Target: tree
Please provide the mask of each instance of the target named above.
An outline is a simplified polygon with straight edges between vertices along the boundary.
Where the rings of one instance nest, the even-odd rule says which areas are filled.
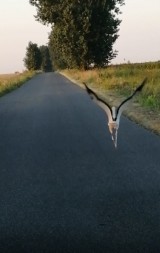
[[[120,11],[120,7],[124,2],[124,0],[71,0],[30,0],[30,4],[37,6],[37,19],[44,23],[52,23],[52,31],[49,40],[49,44],[55,63],[58,65],[70,68],[76,67],[81,68],[88,68],[91,63],[93,63],[97,66],[103,66],[108,64],[112,58],[114,58],[116,54],[113,50],[113,45],[118,37],[118,29],[121,21],[117,18]]]
[[[86,4],[81,5],[80,2],[76,5],[66,1],[66,5],[62,11],[62,15],[60,20],[53,26],[52,31],[50,35],[50,39],[49,44],[54,57],[54,61],[59,67],[63,66],[64,67],[72,68],[76,67],[83,68],[87,68],[89,63],[88,50],[88,45],[87,36],[89,32],[89,26],[90,26],[88,18],[89,12]]]
[[[27,69],[30,70],[39,70],[41,65],[41,53],[37,45],[38,44],[32,43],[31,40],[28,44],[28,47],[26,49],[26,55],[24,59],[24,63]]]
[[[49,49],[48,46],[45,46],[43,45],[39,47],[39,48],[41,55],[41,70],[45,72],[53,71],[52,70],[52,65],[50,57]]]

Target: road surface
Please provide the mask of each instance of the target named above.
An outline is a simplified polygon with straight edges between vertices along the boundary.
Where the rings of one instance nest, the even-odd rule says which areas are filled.
[[[0,252],[5,253],[11,252],[20,253],[135,253],[160,253],[160,137],[153,134],[123,117],[120,126],[118,140],[118,150],[114,148],[109,132],[104,112],[92,102],[84,90],[72,83],[64,77],[57,73],[38,74],[18,89],[0,98]]]

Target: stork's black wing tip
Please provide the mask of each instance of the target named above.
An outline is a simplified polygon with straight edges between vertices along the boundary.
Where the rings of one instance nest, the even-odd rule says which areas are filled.
[[[84,85],[86,90],[89,94],[93,93],[93,91],[89,88],[85,82],[83,82]]]
[[[137,91],[141,91],[144,86],[145,85],[147,81],[147,77],[146,76],[140,85],[136,90]]]
[[[145,85],[147,81],[147,77],[145,77],[141,84],[143,87]]]
[[[89,88],[85,82],[83,82],[84,85],[87,90],[89,89]]]
[[[88,88],[86,83],[84,82],[82,82],[86,89]]]

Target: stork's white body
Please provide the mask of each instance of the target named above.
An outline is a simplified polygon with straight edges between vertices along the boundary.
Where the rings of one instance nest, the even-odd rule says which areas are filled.
[[[114,143],[115,147],[117,147],[117,137],[120,120],[121,115],[122,113],[126,108],[128,104],[136,93],[139,91],[141,91],[147,79],[145,78],[143,81],[134,92],[131,96],[126,99],[120,104],[118,108],[114,107],[112,107],[99,97],[98,97],[96,93],[91,90],[84,82],[84,84],[88,93],[93,101],[99,105],[106,113],[108,118],[108,124],[109,130],[111,134],[112,139]]]

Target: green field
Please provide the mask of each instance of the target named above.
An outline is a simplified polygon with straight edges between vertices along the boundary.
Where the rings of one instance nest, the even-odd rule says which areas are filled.
[[[147,77],[147,82],[145,86],[140,95],[135,98],[132,108],[130,108],[126,114],[130,118],[138,123],[155,132],[160,134],[160,62],[149,62],[151,63],[131,64],[113,65],[106,68],[98,69],[94,69],[86,71],[74,70],[65,70],[61,73],[71,78],[81,85],[83,81],[85,82],[108,102],[112,105],[116,105],[120,103],[125,97],[129,96],[142,81]]]
[[[28,80],[35,75],[35,72],[27,71],[26,71],[22,73],[8,74],[0,74],[0,96],[1,96],[21,86],[24,82]]]
[[[160,110],[160,62],[156,62],[154,63],[132,64],[114,65],[106,68],[100,69],[95,69],[86,71],[72,70],[67,70],[63,71],[63,72],[79,82],[85,81],[87,83],[91,86],[103,91],[107,90],[111,90],[115,91],[121,95],[125,95],[126,96],[130,94],[146,76],[148,80],[147,83],[142,93],[139,97],[139,101],[142,105],[150,108],[154,110]]]

